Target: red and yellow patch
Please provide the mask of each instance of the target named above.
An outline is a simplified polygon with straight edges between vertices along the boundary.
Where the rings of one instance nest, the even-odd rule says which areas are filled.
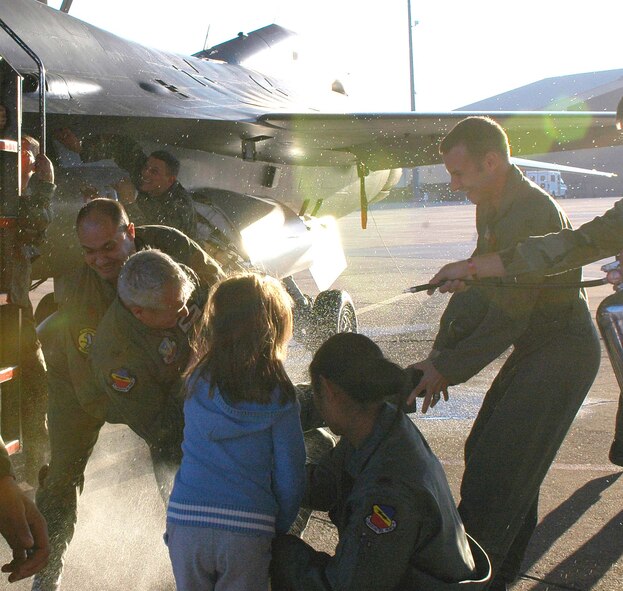
[[[396,528],[397,523],[393,518],[396,512],[395,508],[391,506],[379,504],[373,504],[371,512],[365,519],[366,525],[373,531],[378,534],[384,534],[392,531]]]
[[[129,392],[132,389],[136,382],[136,378],[134,378],[126,368],[120,368],[115,370],[111,371],[110,375],[111,381],[111,385],[114,390],[125,393]]]

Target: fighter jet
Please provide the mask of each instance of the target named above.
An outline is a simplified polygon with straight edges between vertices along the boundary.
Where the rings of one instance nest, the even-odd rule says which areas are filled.
[[[71,215],[57,217],[56,228],[51,228],[48,254],[40,259],[37,273],[42,277],[60,274],[73,264],[68,242],[73,235],[70,228],[81,199],[75,182],[89,178],[104,190],[114,175],[114,167],[83,165],[50,140],[52,130],[66,127],[82,137],[103,133],[125,135],[139,141],[146,151],[166,147],[177,155],[182,163],[180,181],[196,194],[196,210],[204,217],[205,241],[224,236],[232,250],[249,264],[284,279],[309,268],[321,292],[319,301],[331,310],[328,322],[337,330],[355,328],[357,317],[348,296],[330,288],[346,265],[334,219],[360,209],[362,226],[366,227],[368,206],[383,199],[401,175],[401,168],[439,162],[437,143],[466,113],[349,113],[348,100],[339,86],[313,97],[290,83],[246,68],[240,63],[253,52],[289,33],[275,24],[187,57],[152,49],[121,38],[34,0],[0,0],[0,65],[0,100],[18,104],[23,119],[15,128],[16,142],[22,132],[43,138],[55,160],[59,190],[58,211],[69,208]],[[615,128],[615,112],[497,113],[490,114],[506,128],[516,155],[620,144],[622,140]],[[4,186],[5,215],[11,215]]]

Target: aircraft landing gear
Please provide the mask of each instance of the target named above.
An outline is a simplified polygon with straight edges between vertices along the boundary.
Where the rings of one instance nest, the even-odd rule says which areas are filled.
[[[358,326],[356,312],[352,299],[346,291],[335,289],[323,291],[314,299],[302,293],[299,288],[291,277],[287,277],[282,280],[288,292],[295,302],[294,313],[294,337],[305,344],[308,349],[313,352],[329,337],[339,332],[357,332]]]
[[[333,289],[320,292],[314,301],[312,312],[312,340],[315,348],[319,347],[324,341],[334,334],[342,332],[357,332],[358,326],[356,313],[354,305],[350,296],[347,292],[342,290]]]

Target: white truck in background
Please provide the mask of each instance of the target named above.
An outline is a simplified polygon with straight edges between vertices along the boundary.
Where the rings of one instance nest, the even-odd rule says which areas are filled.
[[[552,196],[558,198],[564,198],[567,194],[567,186],[562,178],[560,171],[554,170],[526,170],[525,173],[526,177],[541,187]]]

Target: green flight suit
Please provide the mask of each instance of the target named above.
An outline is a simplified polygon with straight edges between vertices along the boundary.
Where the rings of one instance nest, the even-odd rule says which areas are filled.
[[[181,375],[189,362],[190,350],[188,333],[201,312],[200,307],[192,301],[188,305],[192,315],[172,329],[152,329],[142,323],[116,298],[100,323],[90,356],[91,371],[97,392],[104,392],[108,403],[106,421],[126,424],[153,448],[173,448],[171,452],[181,458],[180,446],[183,433],[183,418],[181,392],[183,383]]]
[[[37,491],[37,504],[47,521],[50,538],[51,552],[48,566],[35,577],[37,588],[43,591],[56,589],[62,570],[62,558],[73,536],[77,515],[77,499],[84,483],[84,471],[108,411],[108,403],[100,391],[94,390],[88,356],[95,340],[96,330],[116,295],[114,286],[101,278],[85,263],[68,282],[69,287],[55,321],[57,327],[43,343],[48,370],[48,424],[51,448],[51,460],[44,486]],[[159,249],[193,270],[199,278],[202,287],[208,287],[218,279],[220,272],[218,267],[199,245],[177,230],[161,226],[136,227],[135,247],[137,251],[147,248]]]
[[[601,216],[597,217],[574,230],[568,229],[541,237],[531,237],[514,247],[500,252],[507,274],[512,276],[527,273],[553,274],[573,269],[618,253],[623,250],[623,200],[620,200]]]
[[[524,552],[536,523],[539,487],[597,373],[600,357],[600,347],[583,292],[577,289],[537,289],[506,287],[512,280],[493,280],[496,286],[470,289],[453,295],[444,313],[433,349],[440,353],[431,361],[438,371],[453,384],[462,383],[472,377],[512,345],[514,349],[490,387],[465,445],[465,471],[462,483],[459,510],[468,533],[481,543],[491,558],[494,571],[508,581],[518,574]],[[477,206],[476,217],[478,239],[475,255],[511,248],[531,235],[541,235],[571,227],[565,214],[548,194],[526,179],[517,168],[512,167],[498,209],[485,202]],[[581,269],[557,276],[554,282],[578,282],[581,278]],[[525,275],[522,280],[548,282],[552,279]]]
[[[606,257],[616,255],[623,250],[623,200],[619,200],[603,214],[584,224],[575,230],[568,229],[541,237],[531,237],[513,248],[499,252],[508,275],[520,275],[527,272],[552,274],[579,267]],[[616,414],[614,440],[613,446],[623,447],[623,390],[621,390]],[[610,300],[621,300],[623,295],[619,293],[610,296]]]
[[[159,489],[165,504],[170,494],[174,475],[180,463],[184,421],[183,417],[182,374],[188,363],[191,351],[189,341],[195,322],[201,317],[204,297],[199,299],[195,296],[188,304],[189,316],[179,321],[174,329],[152,329],[142,323],[116,298],[99,324],[97,335],[90,354],[90,365],[94,389],[105,397],[107,403],[106,422],[126,424],[148,444]]]

